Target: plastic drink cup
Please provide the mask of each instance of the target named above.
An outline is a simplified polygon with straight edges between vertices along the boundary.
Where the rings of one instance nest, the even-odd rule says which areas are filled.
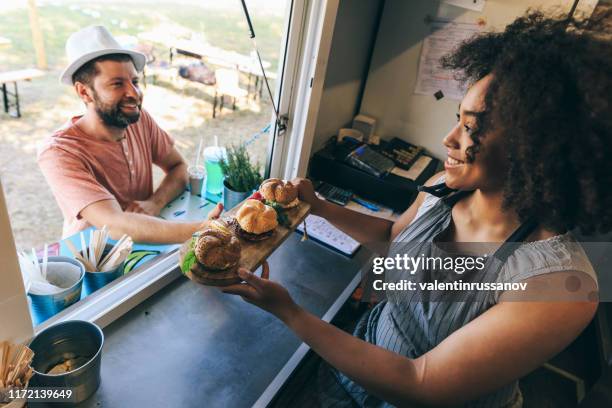
[[[192,195],[202,196],[204,192],[203,189],[206,177],[206,172],[204,166],[190,166],[188,169],[189,176],[190,190]]]
[[[219,163],[221,159],[226,157],[226,152],[225,148],[214,146],[210,146],[204,149],[204,157],[207,176],[206,185],[206,190],[209,194],[220,195],[223,191],[223,182],[224,176]]]

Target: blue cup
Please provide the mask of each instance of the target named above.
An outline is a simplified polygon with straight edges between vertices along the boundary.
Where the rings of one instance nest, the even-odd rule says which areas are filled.
[[[52,256],[48,258],[48,262],[58,262],[71,264],[77,266],[80,271],[80,276],[79,280],[69,287],[57,293],[49,295],[41,295],[28,293],[32,310],[32,317],[36,326],[78,301],[81,297],[82,286],[85,273],[85,269],[82,263],[72,258],[63,256]],[[39,264],[43,261],[39,259]]]
[[[85,274],[83,286],[83,297],[87,296],[92,293],[103,287],[109,283],[122,276],[123,276],[124,272],[125,261],[112,270],[103,272],[95,272],[85,271]],[[102,259],[108,254],[113,247],[111,244],[107,244],[103,252]]]

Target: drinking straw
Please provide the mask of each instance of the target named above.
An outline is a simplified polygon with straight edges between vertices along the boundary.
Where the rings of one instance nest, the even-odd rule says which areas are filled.
[[[198,164],[199,164],[202,147],[203,141],[203,137],[201,137],[199,143],[198,148],[196,152],[195,166],[197,169]]]
[[[81,248],[81,252],[83,256],[83,257],[86,261],[90,261],[89,260],[87,253],[87,248],[85,244],[85,240],[83,232],[81,230],[80,234]]]
[[[38,270],[40,274],[40,265],[38,261],[38,257],[37,256],[34,248],[32,248],[33,264]]]
[[[44,248],[43,259],[42,274],[44,279],[47,280],[47,274],[48,254],[48,246],[45,242]]]

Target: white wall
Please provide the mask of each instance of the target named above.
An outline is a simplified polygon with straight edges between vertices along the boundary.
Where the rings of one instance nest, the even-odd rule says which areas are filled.
[[[350,125],[359,108],[364,87],[367,76],[381,11],[384,0],[342,0],[340,2],[334,29],[331,49],[325,78],[323,94],[321,99],[313,143],[312,153],[316,152],[331,136],[336,135],[338,129]]]
[[[556,7],[568,11],[573,2],[569,0],[488,0],[482,13],[474,12],[453,6],[441,5],[440,1],[428,0],[386,0],[381,20],[361,108],[361,112],[372,116],[378,120],[376,133],[386,139],[398,137],[425,147],[438,158],[443,158],[445,154],[441,141],[449,129],[454,125],[458,102],[447,98],[436,101],[433,96],[415,95],[414,90],[422,40],[429,33],[429,26],[424,22],[426,16],[439,17],[456,21],[474,22],[479,18],[484,18],[487,24],[485,29],[501,30],[530,7]],[[580,4],[588,6],[593,0],[582,0]]]
[[[0,306],[0,340],[10,340],[14,342],[24,342],[33,336],[33,330],[23,283],[16,254],[16,250],[9,221],[4,194],[0,183]]]

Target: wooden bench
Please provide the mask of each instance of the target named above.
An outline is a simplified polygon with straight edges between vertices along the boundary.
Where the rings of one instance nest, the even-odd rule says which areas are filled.
[[[46,73],[38,69],[22,69],[24,70],[9,71],[0,73],[0,84],[2,85],[2,89],[4,108],[5,112],[10,114],[12,116],[17,118],[21,117],[20,108],[18,89],[18,81],[30,81],[31,79],[44,76]],[[14,92],[9,92],[6,85],[12,83],[14,84]],[[9,113],[10,107],[15,107],[15,112]],[[14,102],[9,102],[9,96],[14,97]]]

